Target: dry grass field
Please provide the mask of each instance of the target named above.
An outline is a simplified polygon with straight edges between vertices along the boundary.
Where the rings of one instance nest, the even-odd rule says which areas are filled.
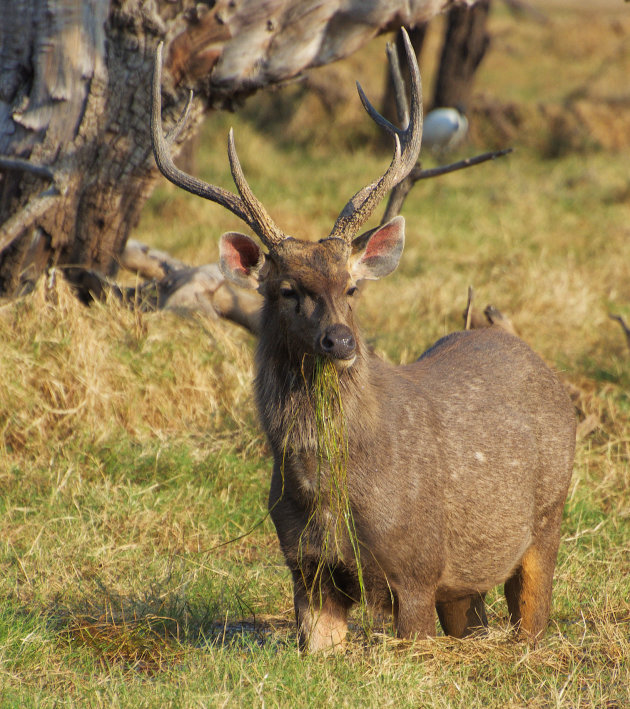
[[[492,50],[479,71],[471,117],[471,139],[455,158],[496,146],[516,148],[508,158],[417,185],[405,205],[407,244],[397,273],[363,289],[358,313],[371,344],[389,361],[411,361],[442,334],[461,327],[468,285],[473,284],[479,307],[491,302],[511,318],[522,337],[556,369],[571,388],[582,427],[565,514],[549,632],[535,648],[513,641],[500,588],[489,597],[490,633],[482,638],[400,642],[387,627],[353,625],[347,651],[333,657],[297,656],[290,582],[265,508],[271,457],[257,424],[251,388],[253,337],[229,323],[168,313],[139,314],[112,303],[83,308],[60,279],[41,284],[33,295],[0,305],[0,707],[203,707],[207,706],[490,707],[630,707],[630,350],[610,311],[630,318],[630,7],[622,2],[556,2],[544,4],[548,22],[513,16],[497,1],[491,18]],[[207,122],[195,169],[202,178],[231,187],[225,144],[230,124],[250,183],[282,229],[308,239],[324,236],[349,195],[380,173],[389,160],[353,91],[357,77],[372,98],[382,92],[384,42],[381,38],[344,63],[321,70],[317,79],[336,99],[334,107],[300,85],[254,98],[237,115],[217,115]],[[134,236],[195,265],[216,260],[219,234],[241,226],[230,214],[161,182]],[[427,96],[439,41],[438,21],[422,57]]]

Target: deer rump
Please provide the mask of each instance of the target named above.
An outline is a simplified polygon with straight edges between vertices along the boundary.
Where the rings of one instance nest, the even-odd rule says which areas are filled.
[[[346,611],[364,595],[370,605],[393,613],[399,636],[435,634],[435,605],[444,631],[460,637],[487,623],[482,594],[505,581],[510,618],[526,635],[539,636],[547,622],[563,505],[571,474],[576,421],[567,394],[556,376],[522,340],[495,328],[452,333],[439,341],[411,365],[394,367],[369,354],[369,380],[358,385],[352,369],[339,375],[347,418],[348,454],[347,489],[359,550],[358,556],[346,527],[336,525],[319,486],[315,485],[312,442],[296,440],[289,452],[285,442],[274,441],[273,423],[262,415],[274,452],[275,462],[269,500],[271,515],[295,585],[297,618],[303,646],[314,651],[343,641]]]

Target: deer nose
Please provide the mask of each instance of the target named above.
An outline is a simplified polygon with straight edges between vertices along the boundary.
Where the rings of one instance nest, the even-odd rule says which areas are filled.
[[[350,359],[355,354],[356,342],[353,334],[348,326],[341,324],[334,324],[325,330],[319,339],[319,344],[322,351],[327,355],[336,359]]]

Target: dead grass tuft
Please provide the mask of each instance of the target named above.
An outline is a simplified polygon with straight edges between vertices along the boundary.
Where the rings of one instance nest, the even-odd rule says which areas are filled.
[[[129,310],[115,301],[86,308],[79,303],[63,279],[57,279],[51,287],[42,281],[31,296],[0,306],[0,370],[11,374],[0,379],[0,447],[5,461],[25,456],[43,460],[62,455],[66,446],[87,436],[91,446],[116,437],[116,431],[142,438],[153,436],[163,439],[177,430],[204,436],[211,434],[216,446],[233,430],[253,422],[253,410],[248,409],[252,368],[249,348],[245,347],[246,335],[229,331],[225,325],[199,317],[184,319],[165,312],[151,315]]]
[[[119,665],[125,670],[148,675],[154,675],[184,661],[187,653],[176,643],[176,639],[169,631],[164,618],[150,617],[117,620],[102,616],[98,618],[76,617],[62,635],[72,646],[84,646],[94,653],[102,669],[109,672],[114,666]]]

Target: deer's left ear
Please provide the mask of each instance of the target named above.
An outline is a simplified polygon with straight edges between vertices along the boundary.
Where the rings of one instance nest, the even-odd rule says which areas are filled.
[[[350,276],[356,280],[376,280],[394,271],[398,264],[404,247],[404,232],[405,222],[403,216],[397,216],[386,224],[374,230],[369,231],[355,238],[352,243],[352,254],[350,258]]]
[[[247,235],[236,232],[229,232],[222,235],[220,241],[220,268],[225,277],[244,288],[256,289],[260,281],[261,271],[265,263],[265,255],[256,241]]]

